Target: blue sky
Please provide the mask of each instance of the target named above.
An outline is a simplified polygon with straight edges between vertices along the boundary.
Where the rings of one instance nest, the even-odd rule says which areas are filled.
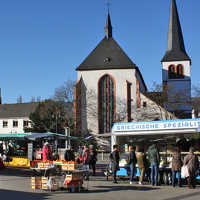
[[[49,98],[54,94],[54,90],[68,80],[76,80],[77,74],[75,70],[88,55],[104,37],[104,30],[106,18],[106,0],[0,0],[0,67],[1,71],[0,86],[2,90],[2,97],[3,103],[16,103],[19,96],[22,96],[23,102],[29,102],[31,98],[40,96],[43,99]],[[166,51],[170,0],[110,0],[110,12],[113,29],[113,37],[135,64],[139,67],[148,88],[150,89],[153,81],[161,84],[161,65],[160,61]],[[176,0],[183,32],[186,50],[192,60],[192,65],[191,69],[192,77],[192,85],[197,85],[199,81],[200,64],[199,60],[200,44],[200,27],[199,23],[200,15],[200,0]]]

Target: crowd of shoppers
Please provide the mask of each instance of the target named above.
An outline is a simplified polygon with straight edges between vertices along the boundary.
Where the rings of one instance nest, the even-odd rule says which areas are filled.
[[[158,179],[160,160],[161,162],[159,150],[157,144],[151,144],[144,152],[144,147],[137,145],[135,151],[131,144],[128,148],[128,152],[127,163],[129,167],[130,174],[130,184],[133,184],[135,172],[136,172],[136,164],[139,170],[140,175],[138,184],[142,185],[144,182],[144,177],[146,173],[148,178],[148,169],[150,169],[150,179],[152,186],[159,186],[159,181]],[[182,187],[181,176],[181,170],[183,165],[187,167],[188,172],[187,181],[189,188],[196,188],[196,179],[197,173],[199,169],[199,162],[198,158],[194,153],[194,148],[190,146],[189,154],[184,157],[182,156],[180,147],[178,145],[171,149],[171,154],[172,158],[171,163],[171,183],[174,188],[177,182],[178,187]],[[110,155],[110,159],[112,168],[113,178],[113,182],[117,184],[117,178],[116,174],[119,169],[119,163],[120,159],[118,147],[117,145],[113,145],[113,150]]]

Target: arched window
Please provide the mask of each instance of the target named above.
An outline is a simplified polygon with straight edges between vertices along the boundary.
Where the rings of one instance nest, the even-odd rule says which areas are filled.
[[[98,100],[99,118],[99,133],[107,133],[111,132],[111,129],[115,119],[115,93],[114,88],[115,88],[113,79],[108,75],[104,75],[100,80],[98,85],[99,93]]]
[[[173,79],[176,78],[176,73],[175,66],[174,65],[170,65],[168,69],[168,75],[169,79]]]
[[[180,64],[178,65],[177,66],[177,71],[176,69],[177,73],[177,78],[184,78],[184,69],[182,65]]]

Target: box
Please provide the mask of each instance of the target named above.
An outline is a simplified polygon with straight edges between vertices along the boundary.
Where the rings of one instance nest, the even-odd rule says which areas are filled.
[[[82,169],[82,164],[68,164],[68,170],[75,170]]]
[[[42,181],[41,177],[31,177],[31,185],[32,189],[41,189]]]
[[[73,181],[78,180],[82,180],[82,177],[80,173],[72,173],[74,174],[70,174],[65,176],[65,180],[69,180],[70,181],[75,180]]]

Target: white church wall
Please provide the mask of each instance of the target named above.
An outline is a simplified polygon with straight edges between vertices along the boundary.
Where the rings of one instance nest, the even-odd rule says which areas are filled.
[[[133,113],[133,120],[135,117],[135,121],[152,121],[156,119],[163,120],[177,119],[176,118],[171,112],[169,112],[153,101],[147,97],[145,95],[141,94],[141,106],[138,110],[137,108],[137,112]]]
[[[136,87],[135,69],[125,69],[121,70],[110,70],[82,71],[78,71],[78,78],[79,80],[82,76],[82,79],[85,85],[87,92],[87,98],[86,96],[87,102],[87,106],[92,108],[87,108],[87,113],[85,114],[87,121],[87,129],[92,131],[93,135],[98,133],[98,98],[97,94],[98,88],[98,80],[105,75],[109,75],[114,79],[116,88],[116,112],[119,113],[124,109],[125,112],[126,110],[127,109],[121,107],[127,106],[126,105],[127,93],[127,81],[131,83],[132,83],[131,92],[131,97],[132,99],[136,99],[136,90],[135,85]],[[82,128],[85,129],[85,127]]]

